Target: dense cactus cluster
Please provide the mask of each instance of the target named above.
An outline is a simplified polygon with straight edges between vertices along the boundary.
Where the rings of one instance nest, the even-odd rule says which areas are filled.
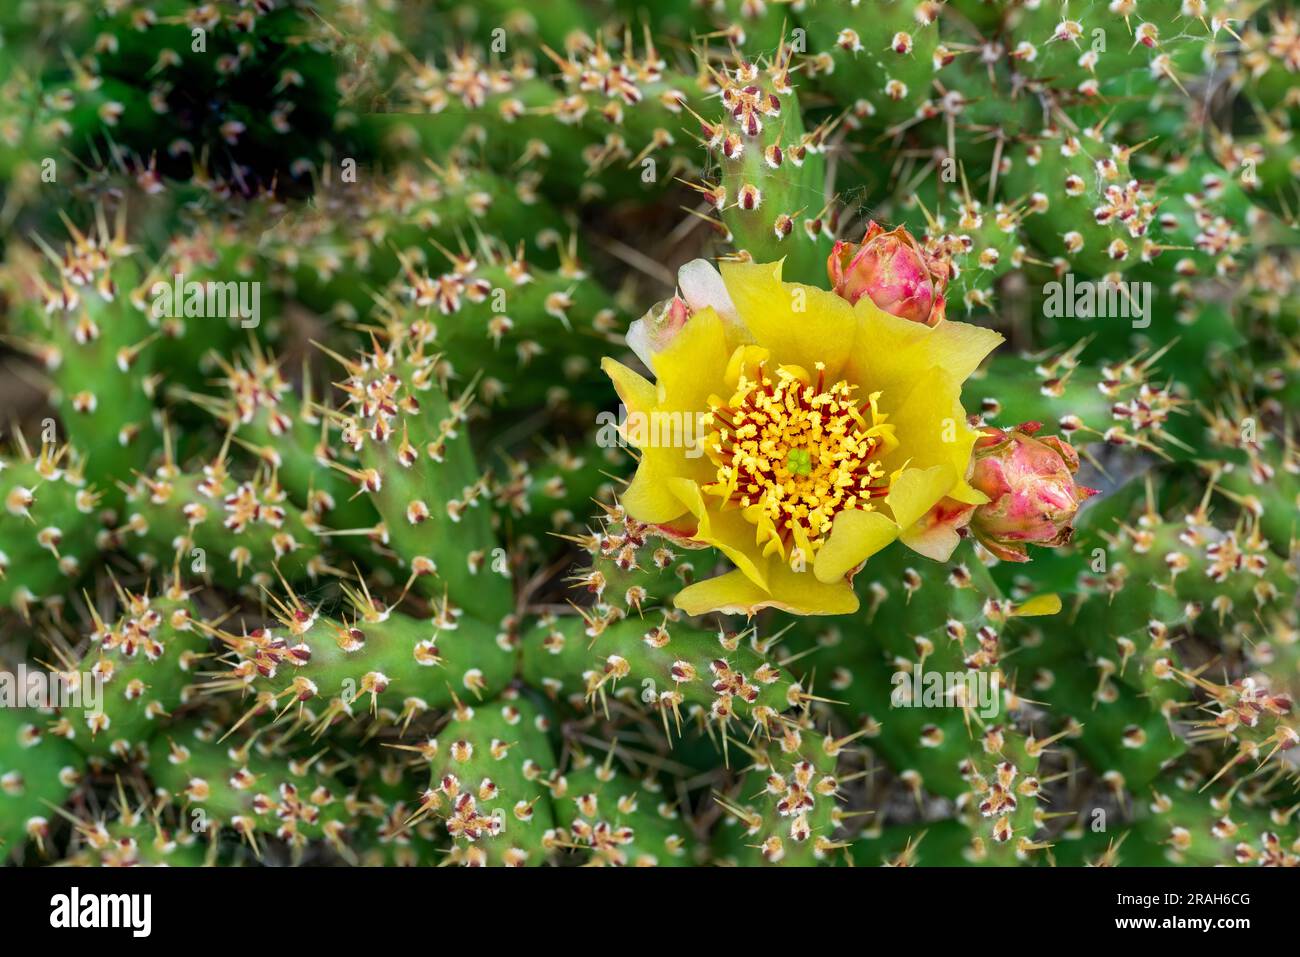
[[[798,3],[448,0],[213,0],[207,3],[15,0],[0,11],[0,402],[0,857],[11,864],[192,865],[1294,865],[1300,861],[1296,758],[1300,753],[1300,446],[1300,20],[1288,4],[1263,0],[820,0]]]

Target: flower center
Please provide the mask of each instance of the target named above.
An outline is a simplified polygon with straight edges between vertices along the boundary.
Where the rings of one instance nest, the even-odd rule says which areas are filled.
[[[779,367],[770,375],[760,362],[750,376],[742,372],[735,394],[725,404],[720,400],[711,401],[712,429],[705,446],[717,468],[716,481],[704,490],[743,510],[746,519],[756,524],[766,554],[793,546],[807,560],[825,542],[836,514],[845,509],[873,510],[872,499],[887,495],[890,479],[879,458],[897,444],[892,429],[877,408],[878,392],[861,403],[853,395],[856,387],[843,380],[826,387],[824,366],[818,362],[816,384],[798,367]]]

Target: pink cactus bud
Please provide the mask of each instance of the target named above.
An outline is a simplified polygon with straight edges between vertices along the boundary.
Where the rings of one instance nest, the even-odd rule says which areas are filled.
[[[1080,463],[1076,451],[1057,436],[1033,437],[1042,424],[1029,421],[1009,431],[986,427],[974,450],[971,485],[989,497],[989,502],[976,508],[968,526],[978,540],[1001,560],[1027,562],[1026,544],[1055,547],[1068,543],[1073,533],[1072,521],[1081,503],[1097,491],[1077,484],[1074,477]]]
[[[889,232],[873,220],[860,244],[837,241],[828,259],[828,273],[834,292],[854,304],[865,295],[879,308],[898,317],[933,326],[944,320],[946,306],[945,294],[949,279],[949,265],[944,259],[927,254],[906,228],[901,226]]]

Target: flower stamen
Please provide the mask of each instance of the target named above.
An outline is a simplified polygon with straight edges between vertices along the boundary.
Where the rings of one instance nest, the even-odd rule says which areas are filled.
[[[824,366],[818,362],[816,385],[810,384],[803,368],[781,366],[771,376],[759,362],[748,376],[743,370],[731,400],[711,399],[713,429],[705,446],[717,468],[717,481],[703,489],[724,499],[725,504],[743,509],[745,518],[755,524],[766,555],[776,550],[784,556],[791,543],[808,558],[825,542],[836,514],[849,509],[873,510],[873,500],[888,494],[890,477],[880,459],[897,445],[893,428],[878,409],[879,392],[860,403],[853,396],[857,387],[842,379],[827,387]]]

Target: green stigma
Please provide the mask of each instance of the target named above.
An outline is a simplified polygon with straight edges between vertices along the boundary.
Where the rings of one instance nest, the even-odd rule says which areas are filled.
[[[811,472],[811,462],[810,453],[805,449],[792,449],[789,453],[786,462],[786,467],[793,474],[807,477]]]

